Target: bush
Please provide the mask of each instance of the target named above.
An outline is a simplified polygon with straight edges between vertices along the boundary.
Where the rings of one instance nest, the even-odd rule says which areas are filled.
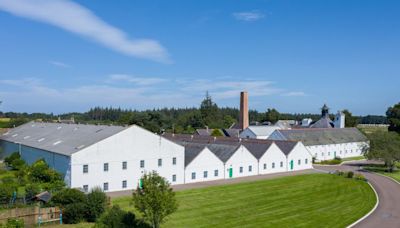
[[[95,222],[97,218],[98,218],[103,214],[106,209],[107,203],[107,197],[105,193],[99,188],[95,188],[87,195],[86,206],[85,204],[86,209],[85,218],[88,222]]]
[[[361,174],[355,174],[354,177],[355,179],[363,181],[367,181],[367,179]]]
[[[8,219],[6,224],[1,226],[1,227],[8,228],[24,228],[24,220],[20,219]]]
[[[76,189],[72,189],[66,188],[68,189],[64,189],[56,193],[51,200],[53,204],[61,207],[66,206],[70,204],[78,203],[82,203],[86,202],[86,197],[84,193]]]
[[[28,202],[30,202],[34,196],[40,193],[41,191],[41,189],[39,185],[32,183],[25,186],[25,197]]]
[[[15,190],[16,189],[12,186],[7,184],[0,184],[0,204],[7,204],[11,201],[10,200],[12,197]]]
[[[106,211],[98,220],[95,226],[97,228],[126,228],[139,227],[146,228],[151,227],[146,223],[144,223],[136,219],[135,215],[131,212],[127,212],[123,210],[117,205],[116,205]]]
[[[4,161],[7,165],[8,166],[13,170],[18,170],[22,168],[22,167],[26,165],[25,161],[21,159],[21,157],[19,153],[17,152],[15,152],[13,153],[4,159]]]
[[[63,214],[63,221],[67,224],[76,224],[82,221],[84,217],[85,209],[85,204],[81,202],[77,203],[68,204],[67,206],[65,206],[62,212]]]
[[[354,174],[354,172],[350,171],[348,173],[347,171],[346,177],[349,178],[353,178]]]

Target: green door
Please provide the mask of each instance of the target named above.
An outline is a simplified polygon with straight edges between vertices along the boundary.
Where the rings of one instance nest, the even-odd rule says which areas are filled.
[[[229,168],[229,178],[232,178],[233,176],[233,168]]]
[[[141,189],[143,186],[142,179],[140,179],[139,182],[139,188]]]
[[[290,162],[290,168],[292,171],[294,167],[294,163],[292,159]]]

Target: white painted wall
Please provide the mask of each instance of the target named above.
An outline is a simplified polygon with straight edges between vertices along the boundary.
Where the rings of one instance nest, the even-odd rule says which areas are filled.
[[[324,145],[319,145],[307,146],[307,148],[310,152],[312,156],[316,158],[316,160],[320,161],[325,160],[329,160],[334,159],[335,155],[338,157],[344,158],[360,156],[362,155],[362,150],[363,148],[366,144],[366,142],[353,142],[351,143],[334,144]]]
[[[259,174],[267,174],[271,173],[284,172],[287,170],[287,166],[286,157],[285,155],[274,142],[272,144],[264,154],[259,160],[259,165],[258,163],[259,169]]]
[[[224,179],[224,165],[222,161],[213,153],[207,148],[204,148],[197,157],[193,160],[186,166],[185,173],[185,183],[191,183],[196,182],[216,180],[220,179]],[[218,170],[218,176],[215,176],[215,170]],[[192,179],[192,173],[195,173],[195,179]],[[203,176],[205,171],[207,172],[207,177]]]
[[[229,169],[232,168],[233,170],[233,178],[240,177],[256,175],[258,174],[258,162],[256,158],[242,145],[241,145],[232,156],[225,164],[225,178],[229,180]],[[243,167],[243,171],[241,174],[240,170],[240,167]],[[251,166],[253,171],[249,171],[249,166]]]
[[[287,165],[288,171],[294,171],[308,169],[312,169],[312,157],[311,155],[305,146],[300,142],[298,142],[291,152],[289,154],[287,157]],[[292,160],[293,162],[293,168],[292,170],[290,164]]]
[[[87,184],[90,189],[96,186],[103,187],[103,184],[107,182],[109,186],[109,191],[116,191],[136,188],[139,180],[144,173],[154,170],[167,179],[172,184],[184,184],[184,147],[137,126],[132,126],[127,129],[88,147],[76,153],[71,156],[71,187],[82,187]],[[109,172],[103,171],[103,163],[109,163]],[[83,167],[86,163],[90,169],[88,173],[83,173]],[[122,166],[123,161],[127,161],[127,169],[123,171]],[[140,169],[140,161],[145,160],[145,167]],[[127,180],[127,188],[122,188],[122,181]],[[158,159],[162,159],[162,166],[158,167]],[[173,157],[176,157],[177,164],[173,166]],[[173,175],[176,175],[176,181],[171,180]]]

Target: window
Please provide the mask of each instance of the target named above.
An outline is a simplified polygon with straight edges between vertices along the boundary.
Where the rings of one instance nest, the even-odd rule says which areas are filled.
[[[107,172],[109,169],[109,164],[108,163],[104,163],[103,168],[104,172]]]
[[[122,169],[125,170],[127,169],[127,163],[125,160],[122,164]]]
[[[191,176],[193,181],[194,180],[196,179],[196,173],[194,172],[193,171]]]
[[[83,173],[88,173],[88,165],[83,165]]]
[[[214,176],[217,177],[218,177],[218,170],[214,170]]]
[[[316,152],[314,157],[317,158],[317,154]]]
[[[328,152],[328,156],[330,156],[330,152]]]
[[[203,177],[206,178],[208,177],[208,171],[204,171],[203,173]]]
[[[140,168],[144,168],[145,166],[145,162],[146,161],[142,160],[140,162]]]
[[[176,176],[175,173],[172,177],[172,182],[176,182]]]
[[[176,157],[173,157],[172,162],[173,165],[176,165]]]
[[[308,159],[306,157],[305,161],[305,164],[308,164]]]
[[[301,165],[301,160],[299,158],[298,162],[298,165]]]
[[[243,173],[243,167],[240,167],[240,168],[239,172],[242,173]]]
[[[281,160],[280,164],[280,167],[283,167],[283,162]]]
[[[122,188],[127,188],[127,181],[125,180],[123,181],[122,182]]]
[[[88,185],[83,185],[83,188],[84,192],[88,192],[88,187],[89,189]]]
[[[158,167],[161,167],[162,165],[162,159],[158,159]]]
[[[275,168],[275,163],[273,161],[272,165],[272,168]]]
[[[108,191],[109,187],[109,186],[108,182],[104,183],[103,184],[103,189],[104,191]]]
[[[248,168],[248,171],[251,172],[252,172],[252,168],[251,164]]]
[[[265,162],[263,165],[263,169],[266,170],[267,168],[267,164]]]

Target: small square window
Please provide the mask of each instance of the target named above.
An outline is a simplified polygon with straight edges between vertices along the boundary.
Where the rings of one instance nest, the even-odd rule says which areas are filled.
[[[83,173],[88,173],[88,165],[83,165]]]
[[[109,169],[109,164],[108,163],[104,163],[103,168],[103,169],[106,173]]]
[[[88,185],[83,185],[83,188],[84,192],[88,192],[89,188]]]
[[[158,167],[161,167],[162,165],[162,159],[158,159]]]
[[[240,167],[240,168],[239,172],[242,173],[243,173],[243,167]]]
[[[217,177],[218,177],[218,170],[214,170],[214,176]]]
[[[176,165],[177,159],[176,161],[176,157],[173,157],[172,162],[173,165]]]
[[[273,161],[272,165],[272,168],[275,168],[275,163]]]
[[[127,169],[127,163],[125,160],[122,164],[122,169],[125,170]]]
[[[267,164],[265,162],[263,165],[263,169],[266,170],[267,168]]]
[[[280,167],[283,167],[283,162],[281,160],[280,164]]]
[[[301,165],[301,160],[299,158],[298,162],[298,165]]]
[[[305,164],[308,164],[308,159],[306,157],[305,161]]]
[[[204,171],[203,173],[203,177],[206,178],[208,177],[208,171]]]
[[[176,182],[176,176],[175,173],[172,177],[172,182]]]
[[[252,172],[252,168],[251,164],[248,168],[248,171],[251,172]]]
[[[122,188],[127,188],[127,181],[125,180],[123,181],[122,182]]]
[[[145,162],[146,161],[142,160],[140,162],[140,168],[144,168],[145,166]]]
[[[196,178],[196,173],[194,172],[192,172],[191,176],[192,180],[195,180]]]
[[[103,183],[103,189],[104,191],[108,191],[109,187],[109,183],[107,182],[105,183]]]

